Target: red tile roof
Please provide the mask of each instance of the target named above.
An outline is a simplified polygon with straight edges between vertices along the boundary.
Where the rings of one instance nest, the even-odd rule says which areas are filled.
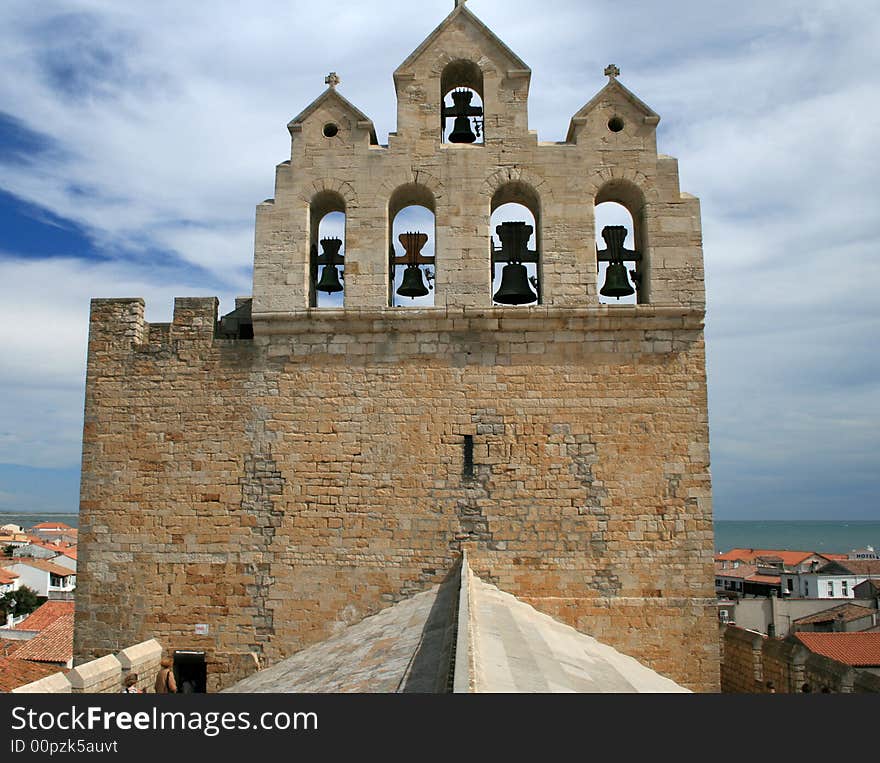
[[[751,562],[759,558],[770,558],[775,557],[781,560],[787,566],[797,566],[810,557],[815,555],[830,559],[832,555],[821,554],[813,551],[799,551],[764,549],[755,549],[735,548],[725,553],[714,556],[716,561],[744,561]]]
[[[814,614],[796,619],[794,622],[798,624],[808,624],[825,622],[838,619],[844,622],[847,622],[869,616],[877,610],[858,605],[846,603],[819,612]]]
[[[4,568],[0,567],[0,584],[9,584],[14,582],[19,576],[18,574]]]
[[[813,652],[854,667],[880,666],[880,632],[832,633],[820,633],[796,632],[794,636]]]
[[[66,670],[60,670],[58,666],[12,658],[0,658],[0,692],[9,692],[16,688]]]
[[[9,657],[25,642],[21,640],[13,640],[0,637],[0,657]]]
[[[725,568],[721,567],[719,563],[716,561],[715,570],[715,575],[719,577],[740,578],[744,578],[756,573],[757,569],[756,565],[746,564],[741,564],[735,568],[731,567]]]
[[[73,570],[56,564],[47,560],[28,558],[21,557],[15,561],[19,564],[23,564],[55,575],[61,577],[71,576],[76,574]]]
[[[44,662],[65,663],[72,659],[73,651],[74,614],[62,615],[54,622],[31,639],[27,641],[15,653],[16,659]]]
[[[52,530],[57,529],[70,530],[75,529],[70,526],[62,522],[45,522],[34,525],[30,530]]]
[[[73,601],[47,601],[39,607],[15,627],[19,630],[42,631],[54,622],[61,617],[74,614],[74,609],[75,605]]]
[[[778,585],[782,582],[780,576],[775,576],[755,574],[745,579],[749,582],[761,583],[774,585]]]

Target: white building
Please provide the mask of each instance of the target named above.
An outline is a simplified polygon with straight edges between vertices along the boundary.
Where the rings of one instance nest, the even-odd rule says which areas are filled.
[[[76,574],[71,570],[50,561],[35,559],[16,561],[14,564],[8,565],[7,570],[17,573],[20,577],[20,585],[29,587],[36,592],[38,596],[47,597],[54,593],[69,593],[75,590],[76,582]]]
[[[8,569],[0,567],[0,597],[18,590],[21,584],[20,581],[20,576],[16,573]]]
[[[810,571],[787,574],[786,577],[794,579],[789,596],[793,598],[838,599],[854,598],[854,587],[869,578],[880,575],[880,561],[860,559],[856,560],[848,560],[831,561],[822,567],[816,566]]]

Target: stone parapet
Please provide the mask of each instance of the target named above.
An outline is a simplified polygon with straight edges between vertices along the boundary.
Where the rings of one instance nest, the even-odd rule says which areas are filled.
[[[155,678],[161,667],[162,648],[158,641],[153,639],[130,647],[120,651],[117,657],[121,667],[123,684],[128,675],[135,673],[138,677],[137,687],[143,691],[151,691],[154,684]]]
[[[121,692],[123,684],[122,666],[120,661],[114,654],[105,656],[82,664],[70,671],[67,676],[72,688],[72,693],[117,693]]]
[[[67,677],[64,673],[59,672],[34,682],[13,689],[10,693],[26,694],[30,693],[35,694],[68,694],[73,692],[71,684]]]

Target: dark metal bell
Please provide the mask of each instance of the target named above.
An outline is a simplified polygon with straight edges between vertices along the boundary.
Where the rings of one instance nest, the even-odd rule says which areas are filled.
[[[512,305],[528,304],[537,301],[538,297],[530,286],[526,266],[520,263],[509,263],[503,267],[501,283],[498,290],[493,296],[493,300],[498,303]]]
[[[607,297],[614,297],[618,298],[636,293],[629,281],[627,273],[627,269],[623,262],[611,262],[606,271],[606,278],[605,283],[601,289],[600,294]]]
[[[325,265],[323,269],[321,277],[319,281],[316,285],[316,290],[331,293],[342,291],[343,287],[340,281],[338,270],[336,266]]]
[[[476,136],[471,127],[470,115],[480,115],[483,111],[478,107],[471,107],[470,105],[473,95],[470,91],[462,89],[451,92],[454,105],[451,110],[444,109],[445,115],[455,116],[453,129],[449,136],[449,143],[472,143],[476,142]]]
[[[407,265],[404,271],[402,282],[400,287],[396,290],[396,294],[405,297],[415,298],[424,296],[428,294],[429,290],[424,283],[422,271],[417,265]]]
[[[469,118],[465,116],[457,116],[454,121],[453,129],[449,136],[449,142],[454,143],[474,143],[476,140],[476,136],[472,130],[471,126],[471,122]]]

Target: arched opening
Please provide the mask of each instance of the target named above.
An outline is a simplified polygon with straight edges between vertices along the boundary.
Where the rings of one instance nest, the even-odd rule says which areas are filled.
[[[540,272],[541,233],[540,218],[540,200],[534,189],[521,182],[513,182],[500,187],[493,195],[490,220],[491,242],[492,296],[494,305],[522,305],[541,303]]]
[[[390,306],[429,307],[435,305],[433,284],[436,266],[436,229],[434,196],[426,187],[416,184],[408,184],[396,189],[389,200],[389,302]]]
[[[309,305],[313,307],[328,308],[338,308],[344,306],[344,276],[345,232],[346,210],[344,198],[337,193],[325,190],[314,197],[310,206],[310,272]]]
[[[649,301],[649,283],[644,234],[644,199],[640,190],[634,185],[625,181],[613,181],[602,187],[596,197],[594,213],[598,272],[597,277],[597,291],[600,304],[622,305],[643,304]]]
[[[445,67],[441,75],[441,142],[476,144],[484,144],[484,110],[483,77],[482,71],[476,63],[464,59],[451,62]]]

